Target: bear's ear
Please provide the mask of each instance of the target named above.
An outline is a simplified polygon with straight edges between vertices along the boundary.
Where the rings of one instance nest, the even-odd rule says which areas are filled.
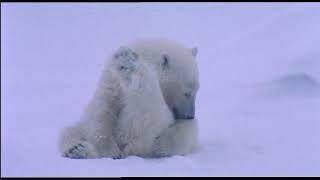
[[[169,64],[169,56],[167,54],[163,54],[162,57],[162,59],[161,66],[163,70],[168,69],[170,65]]]
[[[192,49],[191,47],[191,52],[194,58],[196,57],[198,52],[198,48],[197,47],[193,47]]]

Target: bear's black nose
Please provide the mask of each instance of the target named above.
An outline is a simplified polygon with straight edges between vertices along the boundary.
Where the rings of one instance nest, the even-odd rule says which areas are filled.
[[[194,108],[188,108],[187,110],[184,108],[180,109],[182,108],[178,109],[180,108],[173,108],[172,111],[175,119],[178,120],[178,119],[181,120],[189,120],[194,119]]]
[[[194,116],[186,116],[186,118],[184,119],[189,120],[194,119]]]

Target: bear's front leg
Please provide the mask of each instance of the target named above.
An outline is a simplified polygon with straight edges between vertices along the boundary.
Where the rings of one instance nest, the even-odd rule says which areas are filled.
[[[197,145],[198,137],[198,129],[197,120],[195,119],[186,119],[188,120],[182,119],[177,119],[175,123],[165,130],[162,133],[156,140],[154,144],[153,150],[155,158],[156,157],[162,157],[176,155],[183,155],[188,154],[192,152],[196,149]]]

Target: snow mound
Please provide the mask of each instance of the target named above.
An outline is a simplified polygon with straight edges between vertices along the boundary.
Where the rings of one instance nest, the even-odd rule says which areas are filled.
[[[320,84],[316,78],[304,72],[295,72],[297,73],[292,73],[284,75],[267,83],[265,90],[266,93],[270,95],[277,96],[277,97],[281,96],[285,97],[285,96],[306,97],[318,97],[320,94]]]

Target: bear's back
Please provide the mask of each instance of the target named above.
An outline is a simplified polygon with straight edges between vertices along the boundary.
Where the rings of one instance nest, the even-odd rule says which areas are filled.
[[[140,39],[132,42],[128,44],[128,47],[135,51],[136,52],[141,56],[142,56],[145,61],[149,63],[157,63],[161,62],[159,58],[161,58],[163,54],[167,54],[171,56],[177,61],[182,61],[180,60],[187,61],[192,61],[192,58],[187,58],[191,56],[191,52],[187,51],[190,50],[177,42],[170,40],[162,38],[149,38],[147,39]]]

